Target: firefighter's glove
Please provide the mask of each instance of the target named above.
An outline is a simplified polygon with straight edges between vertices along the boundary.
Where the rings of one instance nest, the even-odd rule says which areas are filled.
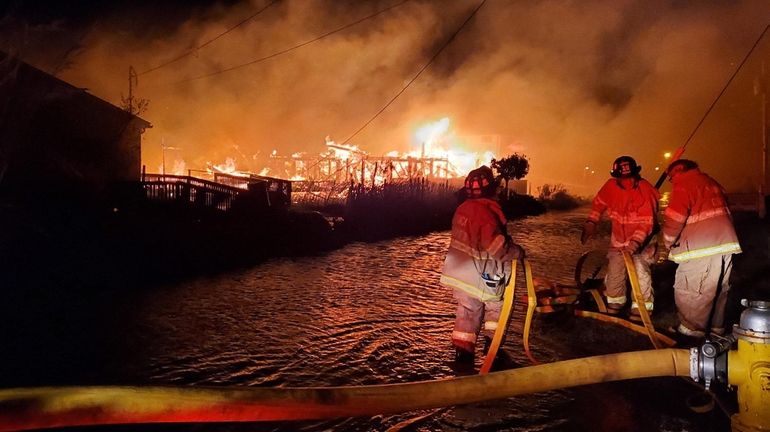
[[[596,223],[592,221],[586,221],[584,224],[581,235],[581,243],[584,244],[593,237],[596,231]]]

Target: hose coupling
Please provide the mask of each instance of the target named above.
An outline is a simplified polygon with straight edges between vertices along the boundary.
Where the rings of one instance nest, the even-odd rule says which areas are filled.
[[[690,353],[690,375],[693,380],[697,382],[703,379],[706,390],[708,390],[712,382],[727,383],[727,353],[736,340],[732,334],[725,337],[712,334],[699,348],[691,348]]]

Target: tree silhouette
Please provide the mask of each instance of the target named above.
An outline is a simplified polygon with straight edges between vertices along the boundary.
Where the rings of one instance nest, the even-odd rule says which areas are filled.
[[[506,197],[510,197],[510,191],[508,188],[509,181],[513,179],[517,180],[521,179],[527,175],[529,171],[529,162],[526,156],[515,153],[513,155],[500,159],[492,159],[491,164],[492,167],[505,182]]]

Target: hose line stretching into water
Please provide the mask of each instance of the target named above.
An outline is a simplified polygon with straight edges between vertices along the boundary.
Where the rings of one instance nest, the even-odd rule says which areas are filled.
[[[683,349],[660,349],[597,356],[556,362],[486,374],[412,383],[337,387],[277,388],[217,387],[143,387],[115,386],[22,388],[0,390],[0,431],[23,430],[54,427],[118,424],[269,421],[308,420],[350,417],[395,413],[501,399],[520,395],[590,384],[640,378],[667,376],[690,376],[690,352]]]

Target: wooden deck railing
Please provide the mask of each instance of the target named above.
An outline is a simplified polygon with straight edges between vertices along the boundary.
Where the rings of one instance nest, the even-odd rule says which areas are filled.
[[[227,185],[190,176],[183,176],[163,174],[143,174],[142,182],[146,195],[149,200],[181,203],[196,207],[216,209],[226,211],[231,209],[233,200],[240,194],[246,192],[245,189]]]

